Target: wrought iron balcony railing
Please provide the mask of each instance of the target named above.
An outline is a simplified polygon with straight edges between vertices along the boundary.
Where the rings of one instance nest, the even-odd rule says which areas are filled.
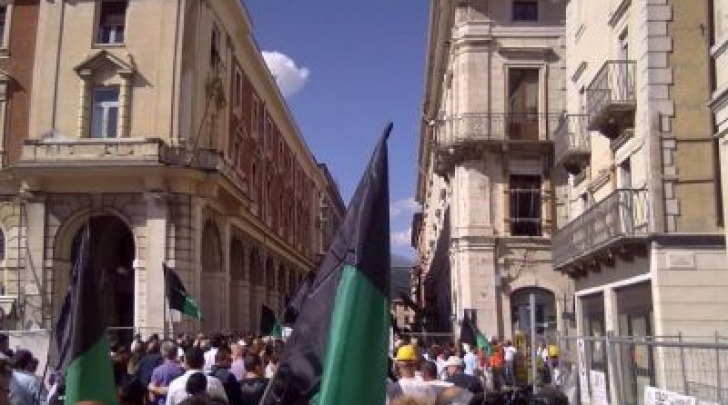
[[[618,189],[604,199],[600,201],[563,227],[557,230],[552,240],[554,267],[558,269],[566,267],[584,259],[621,244],[646,238],[648,236],[649,204],[647,189]]]
[[[562,116],[558,126],[554,133],[555,160],[557,165],[561,165],[570,173],[577,173],[588,164],[590,153],[590,144],[589,133],[587,129],[587,115],[583,114],[567,114]]]
[[[633,127],[636,104],[636,91],[635,82],[636,62],[627,60],[606,61],[594,78],[586,90],[586,100],[588,117],[588,129],[593,130],[598,130],[611,139],[616,138],[624,128]]]
[[[528,113],[469,113],[445,118],[441,121],[436,136],[438,147],[447,147],[458,146],[470,143],[494,141],[499,142],[507,141],[522,142],[530,142],[549,141],[551,133],[558,123],[559,114]]]

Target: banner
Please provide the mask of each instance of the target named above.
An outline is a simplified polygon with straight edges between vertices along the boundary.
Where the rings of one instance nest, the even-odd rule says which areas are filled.
[[[647,386],[644,393],[644,405],[696,405],[696,398],[656,388],[655,387]]]
[[[591,405],[609,405],[608,399],[607,395],[606,376],[604,372],[594,370],[590,370],[590,380],[592,399]]]

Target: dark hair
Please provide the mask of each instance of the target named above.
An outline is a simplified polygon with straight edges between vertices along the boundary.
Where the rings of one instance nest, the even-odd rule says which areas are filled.
[[[222,346],[222,344],[223,338],[221,334],[217,334],[213,335],[210,341],[210,346],[213,348],[218,348]]]
[[[227,359],[231,356],[231,352],[229,348],[225,346],[221,346],[218,350],[215,355],[215,361],[218,362]]]
[[[185,352],[185,362],[190,368],[195,369],[200,369],[204,366],[205,362],[204,357],[204,353],[202,349],[194,347],[192,347]]]
[[[256,367],[261,366],[261,362],[258,356],[252,355],[246,355],[244,359],[244,364],[245,370],[250,371],[250,372],[254,371]]]
[[[434,362],[430,361],[425,361],[422,365],[422,374],[433,378],[437,378],[438,373],[437,372],[437,366]]]
[[[32,363],[33,357],[32,353],[27,350],[21,349],[16,351],[14,355],[12,360],[13,368],[18,369],[27,369],[30,365]]]
[[[202,372],[198,372],[190,375],[186,383],[185,390],[190,395],[197,395],[206,392],[207,388],[207,378]]]

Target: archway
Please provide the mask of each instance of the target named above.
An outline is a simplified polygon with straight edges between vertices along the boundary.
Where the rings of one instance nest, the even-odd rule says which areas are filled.
[[[130,341],[133,333],[134,319],[135,288],[133,263],[135,258],[135,245],[133,233],[126,223],[114,215],[103,215],[90,218],[87,224],[82,225],[75,233],[71,248],[71,263],[75,263],[78,256],[81,242],[86,226],[90,226],[90,260],[92,271],[102,271],[101,288],[104,299],[99,305],[105,316],[108,326],[114,330],[113,334],[120,341]],[[68,280],[72,279],[69,273]]]
[[[535,294],[536,302],[535,310],[536,320],[536,335],[542,337],[555,332],[557,328],[556,304],[555,295],[550,291],[546,289],[538,287],[524,287],[513,291],[510,296],[511,309],[512,329],[514,335],[521,334],[529,337],[531,328],[530,317],[530,297],[532,293]]]

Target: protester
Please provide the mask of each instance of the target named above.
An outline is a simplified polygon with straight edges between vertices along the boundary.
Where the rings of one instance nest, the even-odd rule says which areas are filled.
[[[447,381],[452,383],[456,386],[466,389],[472,393],[480,393],[484,392],[483,386],[477,378],[471,375],[464,373],[464,364],[462,359],[456,356],[451,356],[445,364],[448,376]]]
[[[185,357],[184,366],[186,370],[184,374],[171,382],[168,388],[166,405],[179,405],[188,395],[185,387],[190,376],[196,373],[202,373],[204,365],[204,352],[199,348],[194,347],[185,352]],[[206,376],[207,380],[207,385],[206,389],[207,393],[210,397],[219,399],[227,403],[228,399],[222,384],[217,378],[210,376]]]
[[[13,370],[10,378],[9,389],[10,387],[9,403],[12,405],[35,405],[39,403],[45,403],[47,400],[47,392],[43,383],[39,377],[34,374],[33,369],[33,356],[31,352],[27,350],[22,349],[15,352],[12,360],[13,366]]]
[[[232,343],[230,346],[231,351],[232,361],[230,368],[231,373],[235,376],[238,381],[242,380],[244,378],[246,369],[244,364],[245,348],[241,344],[237,343]]]
[[[244,360],[246,372],[244,378],[240,381],[243,405],[258,405],[259,402],[268,384],[269,380],[263,376],[263,372],[262,363],[259,357],[251,354],[246,355]]]
[[[210,375],[218,379],[222,384],[226,393],[228,400],[231,405],[238,405],[242,404],[241,387],[237,379],[230,370],[231,363],[232,361],[230,351],[227,346],[221,346],[217,351],[215,357],[215,363],[212,367],[209,375]]]
[[[400,397],[405,396],[409,396],[415,398],[425,405],[435,405],[437,398],[437,392],[434,387],[421,379],[416,378],[416,367],[418,358],[415,347],[410,344],[404,344],[398,350],[395,358],[399,378],[397,382],[389,384],[387,388],[387,398],[390,403]]]
[[[463,358],[464,366],[465,367],[464,372],[469,375],[474,376],[479,368],[478,367],[478,361],[476,353],[477,349],[476,347],[470,347],[470,345],[464,344],[465,354]]]
[[[167,389],[172,381],[184,374],[184,369],[177,362],[178,347],[173,341],[168,341],[161,344],[161,354],[164,359],[163,363],[154,369],[148,387],[151,403],[158,405],[165,405],[167,394]]]
[[[513,346],[510,340],[506,340],[503,349],[503,354],[505,362],[504,375],[505,380],[506,384],[511,386],[515,384],[515,377],[514,366],[517,353],[517,349]]]

